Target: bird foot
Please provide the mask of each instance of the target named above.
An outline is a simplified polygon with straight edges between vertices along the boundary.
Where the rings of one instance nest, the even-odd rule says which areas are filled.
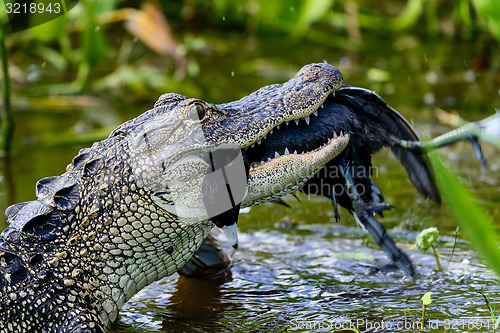
[[[394,206],[390,204],[382,203],[377,203],[379,204],[374,204],[364,207],[366,211],[372,214],[378,214],[382,217],[383,217],[382,213],[387,210],[392,210],[392,209]]]

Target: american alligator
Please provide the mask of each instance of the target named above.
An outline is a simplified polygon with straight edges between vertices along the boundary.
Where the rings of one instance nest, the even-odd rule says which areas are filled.
[[[326,179],[332,185],[343,183],[347,191],[343,194],[323,193],[351,211],[358,221],[370,231],[388,254],[410,275],[414,274],[411,262],[394,244],[383,228],[373,217],[373,213],[388,209],[368,177],[358,178],[347,168],[358,158],[361,166],[370,166],[370,154],[384,146],[390,146],[407,169],[415,185],[424,195],[439,200],[432,178],[423,156],[401,149],[402,140],[419,140],[410,126],[389,108],[375,95],[343,84],[340,72],[329,64],[312,64],[304,66],[288,83],[266,86],[238,101],[217,105],[172,93],[161,96],[152,109],[118,127],[106,139],[80,151],[63,175],[41,179],[36,186],[36,200],[11,206],[5,211],[9,227],[0,235],[0,332],[101,332],[115,319],[124,303],[143,287],[182,268],[209,234],[214,224],[225,229],[236,246],[234,228],[240,208],[278,199],[285,194],[301,188],[308,182],[318,182],[312,176],[327,164],[340,167],[340,176]],[[369,194],[361,194],[355,189],[358,182],[368,185]],[[352,112],[353,119],[342,120],[339,112]],[[293,128],[303,130],[301,136],[291,137]],[[355,116],[353,112],[364,109],[367,115]]]

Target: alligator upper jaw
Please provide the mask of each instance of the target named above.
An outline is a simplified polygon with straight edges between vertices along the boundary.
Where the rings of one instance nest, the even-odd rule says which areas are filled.
[[[209,143],[218,149],[242,149],[257,143],[279,126],[284,126],[288,122],[294,123],[300,121],[308,122],[329,95],[341,88],[343,81],[342,75],[338,69],[333,66],[323,63],[305,65],[291,80],[281,84],[276,84],[264,87],[239,100],[214,106],[218,114],[225,115],[216,117],[203,125]]]

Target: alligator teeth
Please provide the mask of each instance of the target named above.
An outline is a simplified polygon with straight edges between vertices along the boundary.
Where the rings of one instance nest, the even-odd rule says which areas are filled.
[[[313,114],[313,115],[318,116],[318,110],[316,110]],[[323,103],[322,106],[323,108]]]
[[[295,150],[294,153],[294,155],[297,155],[297,150]]]
[[[279,152],[278,154],[275,150],[275,153],[274,158],[276,158],[280,157]]]
[[[289,121],[286,121],[285,124],[288,125],[289,125]]]
[[[329,137],[328,142],[329,145],[331,143],[331,139]]]
[[[265,162],[263,160],[259,163],[261,164],[264,164]]]
[[[270,157],[269,157],[267,161],[268,161],[268,162],[272,160]]]
[[[267,134],[262,138],[265,139],[267,138]]]
[[[281,125],[277,125],[276,127],[279,131],[280,126]]]
[[[335,97],[335,92],[332,92],[332,96]]]
[[[255,143],[251,145],[251,147],[252,149],[255,145]]]
[[[295,122],[298,127],[299,125],[299,120],[297,119],[295,119]]]
[[[310,123],[310,117],[308,116],[304,118],[307,125],[311,124]]]
[[[336,139],[337,138],[337,134],[335,131],[333,134],[333,138]]]
[[[344,136],[343,131],[340,131],[340,136]]]
[[[325,103],[321,104],[321,108],[324,108],[324,104]]]
[[[257,143],[259,146],[261,144],[261,140],[260,139]]]
[[[272,130],[268,133],[273,134],[273,129],[270,129]]]
[[[288,148],[285,148],[284,155],[289,155],[290,154]]]

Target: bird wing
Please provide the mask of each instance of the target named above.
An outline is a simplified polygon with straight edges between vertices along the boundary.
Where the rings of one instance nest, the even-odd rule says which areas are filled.
[[[433,174],[426,156],[420,153],[404,149],[400,144],[400,140],[419,141],[419,138],[414,129],[402,115],[393,108],[388,105],[381,97],[371,90],[347,85],[344,85],[335,93],[351,97],[346,99],[353,107],[358,107],[383,126],[395,139],[391,146],[392,151],[405,168],[411,180],[420,193],[426,198],[430,198],[440,205],[441,198],[436,186]]]

